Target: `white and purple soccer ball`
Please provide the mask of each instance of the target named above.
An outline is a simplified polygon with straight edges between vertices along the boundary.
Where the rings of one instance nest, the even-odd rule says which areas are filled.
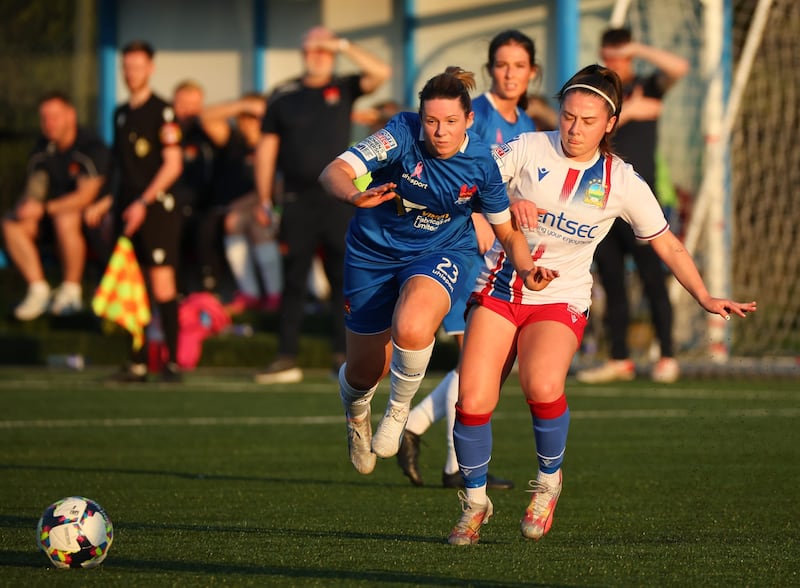
[[[38,522],[36,538],[38,547],[45,553],[52,564],[59,568],[87,568],[99,565],[106,557],[113,540],[113,524],[102,507],[92,500],[78,496],[72,496],[57,501],[46,508]]]

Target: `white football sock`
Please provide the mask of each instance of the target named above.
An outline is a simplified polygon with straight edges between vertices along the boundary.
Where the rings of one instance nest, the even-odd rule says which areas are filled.
[[[345,372],[346,364],[342,364],[340,368],[338,377],[340,390],[340,397],[344,408],[348,417],[356,419],[360,419],[366,415],[370,406],[371,400],[379,384],[377,384],[368,390],[358,390],[352,387],[347,381],[345,377]]]
[[[253,247],[253,255],[265,288],[266,293],[270,295],[280,295],[283,289],[282,261],[279,250],[278,244],[276,240],[272,240],[257,243]]]
[[[458,471],[458,464],[453,436],[453,430],[456,418],[456,404],[458,400],[459,376],[457,370],[452,370],[440,385],[443,385],[447,380],[447,386],[445,398],[446,433],[447,453],[446,462],[444,468],[445,473],[450,473]]]
[[[224,241],[225,255],[239,291],[247,295],[254,297],[260,297],[260,292],[251,257],[249,242],[245,236],[240,234],[233,234],[224,236]]]
[[[487,485],[482,486],[477,488],[465,488],[466,495],[469,501],[474,504],[481,505],[486,505],[488,500],[487,491]]]
[[[415,405],[410,414],[406,429],[413,433],[420,435],[424,434],[433,423],[439,420],[447,414],[446,410],[448,399],[449,384],[455,371],[451,371],[442,379],[432,392]],[[457,394],[457,384],[456,386],[456,396]]]
[[[322,261],[319,257],[315,255],[312,262],[307,281],[309,290],[316,299],[321,301],[327,299],[330,295],[330,284],[327,278]]]
[[[420,386],[430,360],[435,342],[435,338],[428,346],[420,350],[407,350],[399,347],[392,341],[393,350],[390,367],[391,374],[390,379],[391,388],[390,395],[390,400],[398,404],[410,406],[413,398]]]
[[[557,487],[559,482],[560,469],[555,472],[551,473],[545,473],[541,471],[538,471],[537,480],[546,484],[551,487]]]

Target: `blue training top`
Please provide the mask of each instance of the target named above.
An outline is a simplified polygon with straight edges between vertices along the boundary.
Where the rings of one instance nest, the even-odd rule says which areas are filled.
[[[419,114],[404,111],[392,118],[384,128],[353,146],[340,156],[353,167],[358,177],[368,171],[372,173],[372,186],[394,181],[398,198],[373,208],[358,208],[350,224],[347,236],[348,247],[377,262],[384,260],[388,262],[408,261],[427,253],[455,249],[467,254],[477,253],[477,243],[470,216],[474,210],[481,210],[491,222],[500,223],[509,219],[509,201],[499,170],[488,146],[470,130],[460,150],[450,158],[440,159],[430,154],[425,146]]]
[[[536,131],[535,125],[528,115],[519,107],[517,107],[517,121],[512,123],[503,118],[489,99],[487,92],[473,99],[472,106],[474,113],[474,123],[471,130],[480,136],[482,140],[493,148],[509,141],[522,132]]]

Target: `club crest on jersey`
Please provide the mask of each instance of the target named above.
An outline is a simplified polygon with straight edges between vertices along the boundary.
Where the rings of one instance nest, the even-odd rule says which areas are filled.
[[[71,161],[68,166],[68,174],[70,178],[76,178],[80,175],[81,168],[78,162]]]
[[[458,198],[456,202],[457,205],[462,205],[468,203],[471,199],[478,191],[477,186],[467,187],[466,184],[461,186]]]
[[[324,88],[322,94],[327,105],[334,105],[339,103],[341,96],[339,88],[335,86],[331,86]]]
[[[134,143],[134,151],[136,155],[140,158],[144,158],[150,153],[151,149],[150,144],[145,137],[138,137]]]
[[[605,208],[606,194],[606,187],[601,180],[595,179],[590,182],[584,195],[583,202],[590,205],[601,208]]]
[[[188,144],[183,147],[184,160],[188,162],[192,162],[196,160],[199,154],[199,150],[197,146],[193,144]]]

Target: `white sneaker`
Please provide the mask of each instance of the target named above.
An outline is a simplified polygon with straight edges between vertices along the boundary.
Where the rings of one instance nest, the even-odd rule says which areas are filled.
[[[370,449],[372,435],[371,422],[371,412],[368,410],[366,415],[359,419],[354,419],[346,416],[349,454],[351,462],[356,470],[362,474],[369,474],[374,470],[376,463],[376,456]]]
[[[386,458],[394,456],[398,453],[402,438],[409,415],[410,406],[406,405],[396,405],[390,401],[385,414],[372,438],[372,451],[379,457]]]
[[[610,360],[601,366],[594,368],[580,371],[576,374],[576,378],[579,382],[592,384],[597,383],[606,383],[616,381],[629,381],[635,379],[635,366],[632,360],[628,359],[624,360]]]
[[[36,319],[46,311],[49,305],[51,291],[49,285],[45,282],[38,282],[29,285],[26,296],[23,300],[14,310],[14,314],[17,319],[23,321],[28,321]]]
[[[82,297],[82,287],[78,284],[64,282],[54,291],[52,301],[50,304],[50,312],[60,316],[72,314],[81,311],[83,306]]]
[[[677,381],[680,375],[680,368],[676,359],[669,357],[663,357],[654,366],[651,375],[652,381],[659,383],[673,383]]]
[[[255,382],[259,384],[283,384],[298,383],[303,380],[303,372],[297,365],[293,357],[283,356],[279,356],[262,371],[256,374],[254,378]]]

